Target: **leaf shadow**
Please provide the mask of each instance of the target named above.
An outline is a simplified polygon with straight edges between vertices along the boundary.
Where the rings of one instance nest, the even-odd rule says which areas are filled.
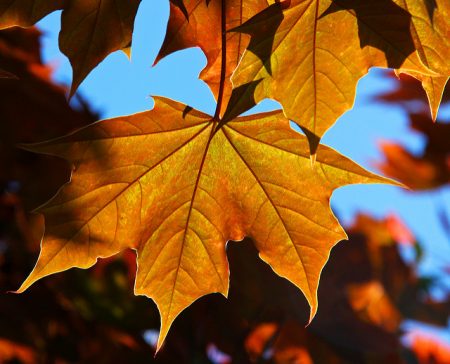
[[[180,10],[183,14],[188,22],[189,22],[189,14],[185,5],[183,1],[181,0],[170,0],[171,4],[176,7],[180,9]]]
[[[329,8],[320,15],[319,20],[334,13],[345,11],[349,12],[357,18],[359,39],[361,49],[367,46],[370,46],[378,49],[384,53],[386,58],[388,67],[396,69],[400,68],[408,56],[412,54],[415,50],[415,46],[410,29],[412,21],[412,16],[405,10],[396,4],[391,0],[373,0],[369,1],[351,0],[333,0]],[[426,1],[432,7],[433,0]]]
[[[434,13],[436,10],[438,6],[436,2],[436,0],[425,0],[425,6],[427,10],[430,21],[433,22]]]
[[[271,56],[274,43],[275,35],[284,18],[283,10],[288,8],[290,5],[290,0],[284,1],[277,1],[241,25],[228,31],[231,32],[238,32],[250,35],[251,37],[247,50],[255,54],[261,61],[269,75],[272,75]],[[260,34],[264,34],[264,42],[260,42],[259,37]]]
[[[231,96],[226,109],[219,125],[221,126],[242,114],[256,105],[257,103],[254,97],[255,92],[256,88],[262,79],[252,81],[233,89]]]

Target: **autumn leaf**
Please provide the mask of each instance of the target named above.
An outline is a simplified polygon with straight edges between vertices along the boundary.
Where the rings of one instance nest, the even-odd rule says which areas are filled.
[[[237,27],[268,6],[267,0],[214,0],[210,1],[204,0],[188,0],[183,2],[184,7],[179,6],[178,2],[172,1],[170,5],[170,17],[164,42],[155,62],[155,64],[168,55],[176,51],[195,46],[200,47],[207,57],[208,62],[199,77],[208,84],[217,100],[221,105],[221,117],[226,107],[232,92],[232,86],[230,78],[249,42],[249,37],[244,34],[227,31]],[[220,82],[223,82],[222,95],[220,91]]]
[[[422,85],[427,94],[431,113],[433,120],[436,120],[437,115],[443,92],[448,79],[450,76],[450,64],[446,55],[450,52],[450,24],[448,20],[450,16],[450,3],[446,0],[434,0],[431,9],[429,0],[395,0],[396,3],[411,14],[411,32],[418,54],[422,61],[430,70],[434,71],[438,75],[433,77],[413,72],[406,72],[422,82]]]
[[[411,14],[411,34],[418,53],[421,59],[426,66],[437,74],[443,76],[450,76],[450,65],[446,56],[450,50],[450,25],[448,20],[450,16],[450,3],[446,0],[433,0],[434,5],[431,13],[429,5],[430,0],[395,0],[393,1]]]
[[[402,181],[407,186],[415,190],[422,190],[433,189],[446,184],[450,183],[450,159],[447,154],[428,157],[419,157],[414,155],[402,146],[395,143],[384,142],[379,146],[384,155],[385,160],[377,164],[378,169],[387,175]]]
[[[420,84],[420,81],[410,75],[405,74],[396,71],[392,72],[384,72],[384,78],[394,80],[395,86],[393,89],[383,93],[374,97],[374,99],[388,104],[394,106],[394,105],[401,106],[409,114],[413,113],[415,114],[420,113],[426,116],[429,111],[429,105],[426,94]],[[441,102],[446,103],[450,101],[450,89],[444,89],[444,93]]]
[[[247,91],[233,110],[228,110],[228,114],[237,115],[250,104],[268,97],[281,102],[285,116],[299,124],[310,140],[312,154],[315,150],[321,137],[340,115],[353,106],[357,81],[373,66],[397,68],[428,74],[431,72],[422,64],[415,49],[414,41],[410,33],[411,15],[390,0],[359,1],[355,0],[292,0],[274,4],[234,30],[252,35],[250,44],[232,78],[234,88],[247,87]],[[261,81],[255,87],[255,81]]]
[[[373,280],[373,281],[356,284],[352,284],[348,285],[346,291],[350,305],[360,318],[380,327],[389,332],[395,333],[399,328],[402,318],[400,314],[381,283],[379,281]]]
[[[62,9],[67,1],[65,0],[56,0],[52,1],[44,0],[7,0],[0,4],[0,29],[1,29],[13,26],[17,26],[30,27],[47,15],[54,11]]]
[[[422,114],[418,114],[410,113],[409,117],[412,130],[424,137],[426,142],[424,151],[420,154],[412,153],[402,146],[395,143],[385,141],[379,144],[385,159],[377,164],[378,169],[387,175],[397,179],[409,187],[416,190],[424,190],[436,188],[450,183],[450,146],[448,142],[450,135],[450,124],[443,122],[437,123],[433,123],[429,116]]]
[[[82,98],[76,95],[77,107],[71,108],[67,102],[65,94],[67,90],[66,86],[56,84],[52,81],[53,71],[51,67],[42,62],[40,50],[40,41],[41,33],[35,28],[22,28],[17,27],[0,31],[0,67],[7,70],[15,75],[17,79],[0,79],[0,186],[2,191],[12,184],[16,186],[15,190],[23,201],[25,210],[35,208],[50,198],[67,179],[70,172],[63,160],[27,152],[16,147],[18,143],[33,143],[57,137],[66,134],[99,119],[97,115],[89,110]]]
[[[433,121],[436,121],[440,104],[441,104],[442,99],[445,88],[448,81],[448,76],[437,76],[435,77],[419,74],[410,73],[421,82],[424,89],[427,95],[428,101],[430,108],[431,116]]]
[[[282,325],[278,325],[274,323],[263,323],[254,328],[245,340],[245,347],[252,361],[256,363],[270,359],[274,364],[287,364],[291,363],[308,364],[313,364],[313,360],[310,355],[308,348],[308,338],[305,328],[293,320]]]
[[[346,235],[329,208],[329,200],[334,189],[344,185],[356,183],[394,183],[370,173],[328,147],[319,146],[320,154],[315,167],[311,167],[307,140],[290,128],[289,121],[278,112],[234,119],[219,130],[215,129],[217,122],[209,116],[168,99],[156,98],[156,107],[151,111],[98,123],[65,137],[29,147],[33,151],[64,157],[73,164],[72,180],[41,210],[46,220],[46,233],[37,265],[17,292],[22,292],[37,280],[45,276],[74,267],[89,268],[100,257],[108,257],[128,247],[137,250],[138,267],[134,293],[148,296],[156,302],[161,315],[160,347],[174,318],[195,300],[208,293],[219,292],[226,296],[228,291],[228,266],[225,250],[227,240],[240,240],[247,236],[252,237],[261,257],[279,275],[287,278],[302,290],[311,308],[310,319],[315,315],[317,308],[317,289],[320,273],[329,256],[330,249]]]
[[[0,29],[16,26],[29,27],[51,12],[62,9],[61,30],[59,38],[60,49],[70,60],[73,70],[73,77],[71,95],[75,92],[79,85],[90,72],[94,68],[110,53],[122,49],[127,50],[131,45],[131,41],[134,19],[141,0],[59,0],[55,1],[43,0],[7,0],[0,3]]]

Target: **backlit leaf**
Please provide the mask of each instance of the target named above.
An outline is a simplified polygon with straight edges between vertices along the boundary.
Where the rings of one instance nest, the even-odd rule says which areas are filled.
[[[266,0],[186,0],[181,8],[177,2],[171,1],[170,17],[164,42],[155,63],[164,57],[178,50],[196,46],[200,47],[207,57],[207,65],[200,76],[210,87],[217,101],[220,96],[222,115],[231,95],[232,87],[230,79],[232,73],[235,69],[249,41],[248,35],[234,32],[228,32],[222,35],[221,22],[225,22],[224,29],[228,31],[240,25],[268,6]],[[219,95],[221,76],[224,77],[223,95]],[[222,53],[222,41],[227,45]],[[222,57],[225,57],[226,61],[222,63]],[[223,64],[226,69],[221,69]],[[222,40],[223,35],[226,39]]]
[[[433,120],[436,120],[438,109],[441,101],[444,88],[450,75],[450,63],[447,56],[450,51],[450,2],[446,0],[433,0],[430,6],[430,0],[395,0],[396,3],[411,14],[411,34],[414,40],[415,45],[422,62],[431,70],[439,75],[434,77],[408,72],[413,76],[421,81],[424,89],[427,94]]]
[[[424,73],[429,73],[420,60],[416,51],[414,41],[410,33],[411,15],[390,0],[359,1],[355,0],[293,0],[274,4],[239,27],[235,31],[250,34],[251,40],[249,46],[232,78],[235,87],[248,87],[246,94],[239,102],[243,105],[235,106],[236,111],[228,111],[233,115],[238,114],[238,109],[245,109],[246,104],[259,101],[267,97],[277,100],[282,104],[286,116],[300,125],[310,140],[312,154],[318,144],[321,137],[340,115],[353,106],[356,84],[361,77],[365,75],[371,66],[398,68]],[[248,86],[255,86],[251,82],[260,81],[253,90]]]
[[[400,6],[411,14],[411,34],[415,45],[419,55],[424,64],[433,71],[440,75],[450,76],[450,64],[446,55],[450,52],[450,24],[449,20],[450,14],[450,2],[446,0],[433,0],[434,4],[433,8],[431,12],[429,6],[430,0],[393,0]]]
[[[71,91],[71,96],[75,92],[79,85],[88,74],[94,68],[108,55],[113,51],[130,48],[134,19],[141,0],[61,0],[57,1],[43,0],[5,0],[0,5],[0,29],[17,25],[24,27],[31,26],[46,15],[56,10],[63,10],[61,22],[61,30],[59,38],[60,49],[70,60],[73,70],[73,79]]]
[[[425,91],[427,95],[428,100],[430,107],[431,116],[434,122],[436,120],[439,108],[443,95],[446,86],[448,81],[448,76],[440,77],[433,77],[425,75],[415,75],[415,77],[420,80]]]
[[[13,26],[17,26],[28,27],[33,25],[47,15],[54,11],[62,9],[67,0],[51,0],[53,1],[45,0],[4,0],[0,5],[0,29],[1,29]]]
[[[100,257],[110,256],[128,247],[137,250],[138,267],[134,293],[150,297],[157,303],[161,316],[160,347],[173,321],[180,312],[198,298],[209,293],[218,292],[226,296],[229,288],[228,265],[225,251],[227,240],[240,240],[247,236],[252,237],[261,257],[279,275],[287,278],[302,290],[311,308],[310,319],[315,315],[317,308],[317,290],[320,274],[332,247],[346,236],[330,209],[329,202],[333,190],[341,186],[356,183],[394,183],[363,169],[331,148],[320,146],[317,162],[310,166],[308,140],[290,128],[288,121],[279,111],[232,120],[215,133],[216,120],[207,115],[166,99],[157,98],[155,108],[151,111],[94,124],[66,137],[31,146],[32,150],[65,158],[73,164],[72,180],[42,209],[46,220],[46,233],[37,265],[21,287],[20,293],[41,277],[73,267],[89,268]]]

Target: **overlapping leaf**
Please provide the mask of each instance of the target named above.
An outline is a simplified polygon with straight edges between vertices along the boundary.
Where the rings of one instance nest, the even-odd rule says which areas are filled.
[[[449,22],[450,10],[450,3],[445,0],[393,0],[400,6],[411,14],[411,33],[417,50],[421,59],[428,68],[440,75],[450,75],[450,66],[447,55],[450,50],[450,26]]]
[[[247,95],[229,113],[234,116],[249,103],[269,97],[281,102],[286,116],[299,124],[308,136],[313,153],[321,137],[340,115],[352,106],[357,82],[373,66],[397,68],[423,73],[429,73],[420,60],[416,51],[414,41],[410,33],[411,15],[390,0],[359,1],[355,0],[293,0],[274,4],[235,30],[252,35],[251,42],[232,78],[235,87],[248,87]],[[251,85],[259,79],[260,83],[253,92]]]
[[[87,75],[95,67],[111,52],[122,49],[128,49],[131,45],[131,40],[134,20],[140,0],[36,0],[6,0],[0,3],[0,29],[15,26],[27,27],[32,25],[46,15],[56,10],[63,10],[62,17],[62,27],[59,39],[61,51],[68,56],[73,68],[72,95]]]
[[[200,76],[210,87],[216,99],[221,105],[222,115],[232,93],[232,87],[230,78],[248,44],[249,37],[244,34],[228,32],[223,33],[240,25],[268,6],[266,0],[186,0],[181,7],[177,2],[171,2],[171,8],[170,17],[164,42],[156,61],[178,50],[196,46],[200,47],[207,57],[207,65]],[[220,95],[220,87],[221,77],[225,77],[222,94]]]
[[[438,110],[447,80],[450,76],[450,63],[447,56],[450,51],[450,3],[446,0],[395,0],[396,3],[411,14],[411,32],[416,48],[421,59],[428,68],[436,73],[436,76],[427,76],[420,74],[408,72],[408,73],[421,81],[428,97],[433,120],[436,119]]]
[[[74,170],[71,182],[41,210],[46,218],[46,233],[38,263],[19,291],[23,291],[39,278],[73,267],[90,268],[99,257],[110,256],[127,247],[136,248],[139,264],[134,292],[151,297],[158,305],[162,318],[159,346],[175,317],[196,299],[208,293],[217,292],[228,295],[228,267],[225,250],[227,240],[239,240],[246,236],[252,237],[261,256],[278,274],[287,278],[302,290],[310,305],[312,319],[317,309],[317,289],[320,273],[328,258],[331,247],[346,236],[330,210],[329,201],[332,191],[341,186],[354,183],[390,182],[366,171],[328,147],[321,146],[317,163],[311,168],[307,140],[290,128],[288,121],[278,112],[233,120],[215,133],[216,122],[206,115],[169,100],[158,98],[152,111],[98,123],[63,138],[33,146],[32,150],[63,157],[72,162]]]
[[[450,183],[450,162],[449,158],[450,150],[449,140],[450,136],[450,126],[445,115],[437,120],[441,121],[435,124],[430,116],[426,98],[418,82],[413,78],[402,74],[395,89],[377,97],[381,101],[393,105],[402,105],[408,114],[411,130],[421,135],[425,140],[424,150],[420,153],[413,153],[400,144],[384,141],[381,145],[381,149],[384,155],[384,161],[378,164],[378,168],[385,174],[401,181],[412,189],[432,189]],[[449,103],[449,88],[443,93],[442,104],[447,107]],[[427,79],[431,81],[440,80],[434,76]]]

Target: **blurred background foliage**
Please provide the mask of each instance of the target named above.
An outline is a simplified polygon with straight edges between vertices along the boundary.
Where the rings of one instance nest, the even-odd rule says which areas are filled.
[[[320,309],[312,324],[305,328],[309,311],[303,295],[289,282],[277,276],[260,259],[251,241],[230,242],[227,248],[231,273],[231,288],[228,301],[217,294],[204,297],[187,309],[175,323],[161,352],[153,357],[160,319],[156,308],[147,298],[133,296],[133,283],[136,266],[133,250],[112,259],[102,260],[91,270],[73,270],[44,279],[23,295],[5,294],[0,295],[0,363],[244,363],[291,363],[296,364],[387,363],[450,364],[450,345],[435,331],[447,330],[450,310],[450,292],[442,299],[436,300],[430,293],[431,288],[440,282],[439,278],[421,276],[416,272],[422,256],[421,244],[397,216],[391,214],[379,220],[361,213],[347,229],[349,240],[338,244],[324,270],[319,289]],[[43,217],[28,212],[52,196],[71,174],[66,162],[52,157],[34,154],[17,148],[17,144],[36,142],[56,137],[93,122],[99,117],[78,94],[70,107],[66,99],[67,88],[52,81],[52,68],[42,62],[40,54],[40,32],[35,29],[11,29],[0,32],[0,69],[5,70],[0,75],[0,291],[14,291],[31,270],[39,252],[39,242],[44,229]],[[413,154],[399,145],[385,142],[380,146],[385,158],[376,165],[385,174],[401,181],[414,190],[435,189],[450,182],[450,120],[432,122],[426,98],[418,82],[402,75],[396,89],[377,98],[379,102],[401,104],[409,115],[411,128],[426,138],[426,148],[421,155]],[[441,213],[440,223],[450,236],[450,224],[447,214]],[[447,87],[443,102],[444,106],[450,104],[450,91]],[[411,253],[407,260],[402,252],[406,247]],[[442,275],[450,274],[450,267],[443,267]]]

